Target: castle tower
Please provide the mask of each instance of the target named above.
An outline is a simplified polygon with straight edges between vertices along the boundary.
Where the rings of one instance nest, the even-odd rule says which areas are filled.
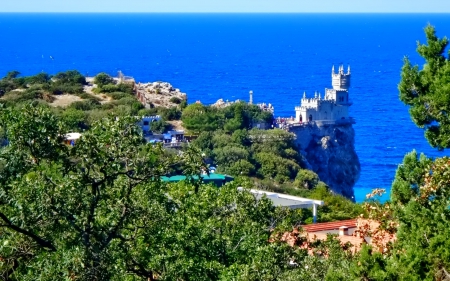
[[[335,73],[334,69],[334,65],[332,68],[332,85],[333,89],[338,90],[348,90],[350,86],[350,76],[351,78],[350,70],[350,66],[348,66],[348,70],[347,73],[344,73],[344,67],[342,64],[340,67],[339,65],[339,69],[338,73]]]
[[[300,123],[308,122],[309,123],[317,121],[320,122],[328,122],[325,124],[330,124],[329,122],[347,122],[355,122],[348,118],[349,108],[352,104],[349,99],[350,77],[350,65],[346,73],[344,71],[344,66],[340,65],[337,74],[333,65],[332,70],[332,89],[325,89],[325,93],[323,96],[316,91],[313,98],[307,98],[305,92],[300,102],[300,106],[295,106],[296,116],[296,121]]]
[[[249,103],[250,105],[253,104],[253,92],[251,89],[249,92]]]

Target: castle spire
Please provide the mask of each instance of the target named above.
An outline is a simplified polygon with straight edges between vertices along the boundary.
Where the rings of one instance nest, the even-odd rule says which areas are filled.
[[[318,99],[321,100],[321,95],[319,91]]]
[[[348,65],[348,69],[347,74],[350,74],[351,73],[350,69],[350,65]]]
[[[317,98],[317,91],[315,91],[315,95],[314,98]]]
[[[303,95],[303,99],[306,99],[306,92],[304,91]]]
[[[332,69],[332,74],[335,74],[335,68],[333,64]]]

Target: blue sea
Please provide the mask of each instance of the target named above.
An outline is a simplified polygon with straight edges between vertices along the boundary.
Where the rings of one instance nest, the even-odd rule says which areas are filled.
[[[398,99],[398,85],[403,56],[407,56],[415,63],[421,65],[425,62],[415,52],[417,40],[425,41],[423,29],[429,22],[436,27],[438,36],[450,35],[450,16],[446,14],[0,14],[1,39],[0,44],[0,76],[11,70],[18,70],[24,75],[36,74],[42,71],[50,73],[74,69],[91,76],[103,71],[115,76],[119,70],[141,82],[165,80],[188,94],[189,102],[213,103],[221,97],[225,100],[248,99],[249,89],[254,91],[254,101],[274,104],[276,116],[291,116],[295,114],[294,107],[299,104],[304,91],[310,96],[331,86],[331,65],[351,65],[352,77],[350,96],[353,102],[350,112],[355,119],[356,148],[361,164],[361,176],[355,187],[355,200],[360,203],[373,188],[390,188],[398,165],[406,154],[414,149],[432,157],[447,155],[447,151],[439,152],[429,146],[424,137],[423,131],[415,126],[410,119],[407,108]]]

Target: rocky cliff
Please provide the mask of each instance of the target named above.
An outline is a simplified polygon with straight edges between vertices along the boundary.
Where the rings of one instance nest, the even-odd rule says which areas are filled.
[[[359,178],[360,172],[360,163],[354,147],[354,130],[351,124],[345,125],[328,125],[322,126],[312,125],[291,127],[289,130],[297,136],[296,142],[300,149],[301,154],[305,157],[307,168],[312,170],[318,174],[321,180],[328,184],[333,191],[346,197],[354,200],[354,196],[353,187]]]

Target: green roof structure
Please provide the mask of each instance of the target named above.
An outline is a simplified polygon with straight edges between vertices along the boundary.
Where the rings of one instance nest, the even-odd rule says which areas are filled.
[[[219,187],[224,185],[225,183],[233,181],[235,179],[232,177],[227,175],[212,173],[208,174],[210,175],[201,175],[202,181],[205,183],[212,183],[217,186]],[[182,181],[186,179],[186,176],[182,175],[177,175],[169,177],[164,176],[160,178],[165,182],[177,182]],[[198,176],[193,176],[194,179],[198,179]]]

